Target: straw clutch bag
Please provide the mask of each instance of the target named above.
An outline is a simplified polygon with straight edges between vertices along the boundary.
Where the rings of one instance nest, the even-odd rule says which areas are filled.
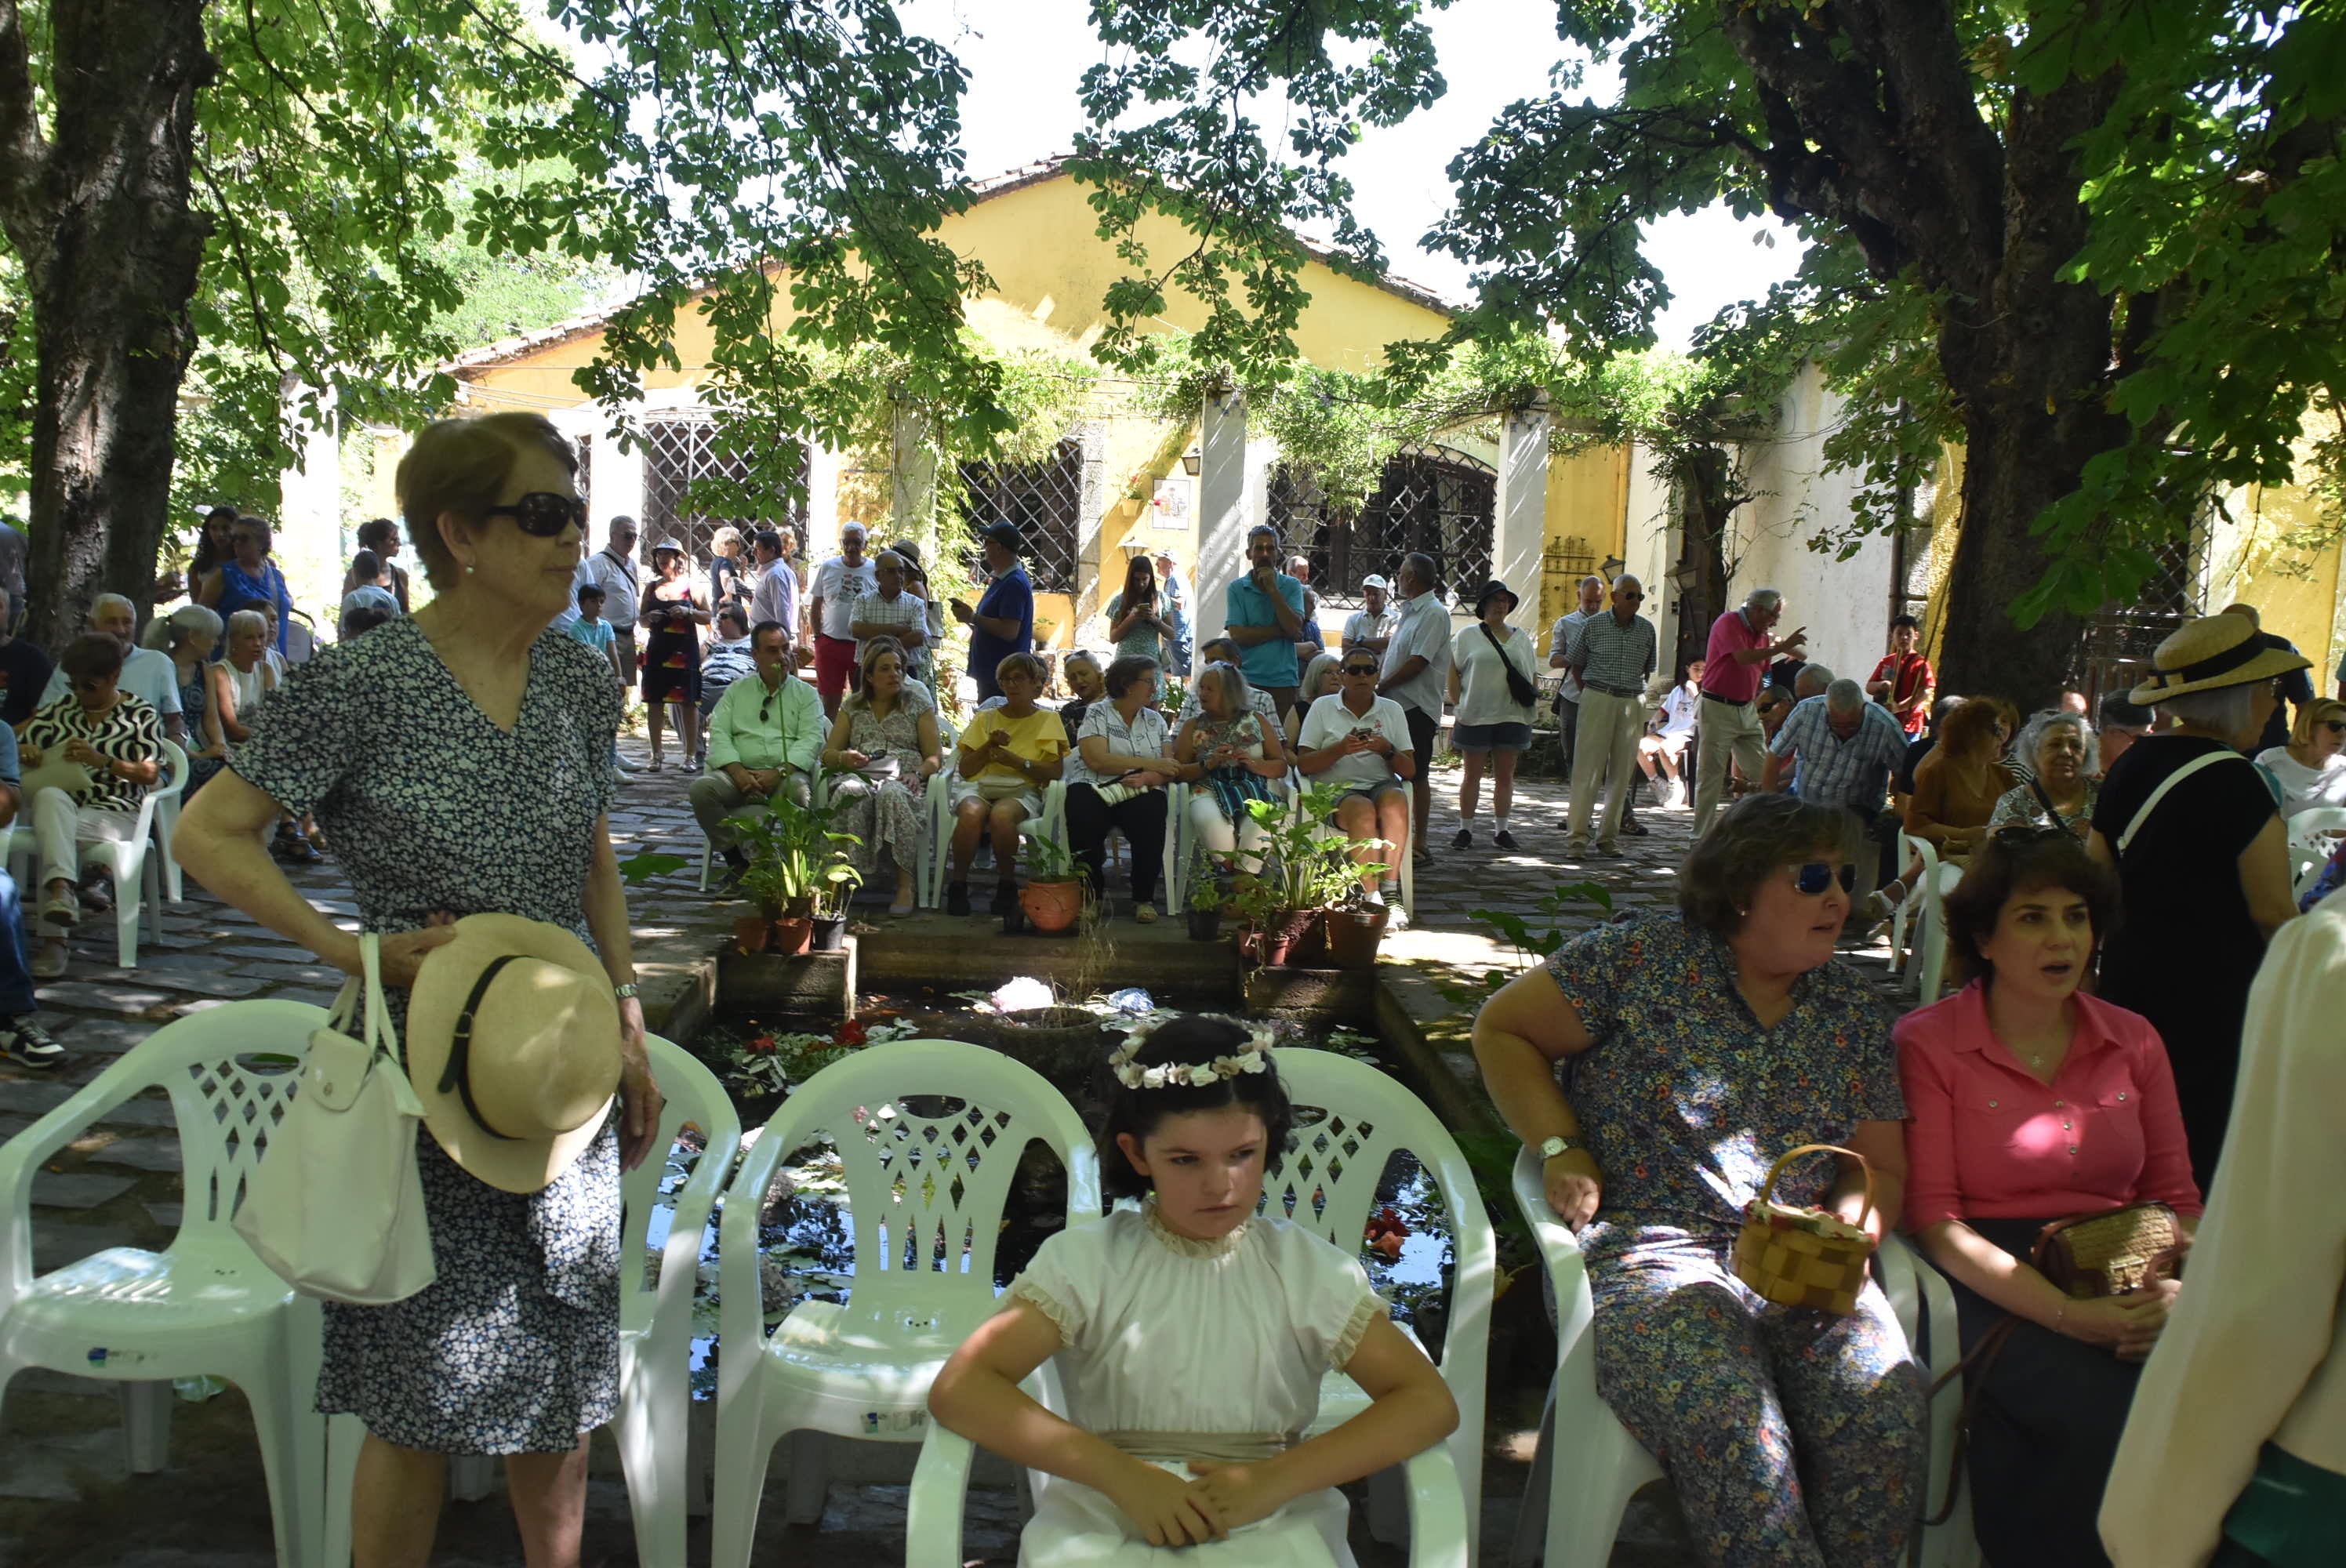
[[[1748,1204],[1732,1255],[1735,1273],[1748,1286],[1768,1301],[1846,1315],[1853,1311],[1875,1247],[1865,1231],[1824,1210],[1778,1204],[1771,1197],[1777,1180],[1788,1163],[1801,1156],[1822,1152],[1857,1159],[1865,1175],[1867,1208],[1874,1205],[1872,1171],[1854,1152],[1835,1145],[1806,1145],[1787,1151],[1770,1166],[1759,1195]]]

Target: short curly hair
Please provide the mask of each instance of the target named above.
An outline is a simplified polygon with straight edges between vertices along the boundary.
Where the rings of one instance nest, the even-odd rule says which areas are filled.
[[[1943,899],[1951,965],[1959,978],[1979,978],[1993,985],[1994,969],[1981,954],[1980,944],[1993,936],[2006,904],[2016,894],[2051,888],[2073,893],[2086,901],[2096,948],[2106,938],[2120,911],[2119,889],[2115,874],[2092,858],[2072,832],[2065,829],[2015,823],[1990,834],[1973,855],[1959,885]]]
[[[997,687],[1005,682],[1014,672],[1025,674],[1036,682],[1038,688],[1049,683],[1049,670],[1041,658],[1030,652],[1015,651],[1003,657],[996,666],[994,675]]]
[[[1739,930],[1760,886],[1779,870],[1828,853],[1849,859],[1860,831],[1855,817],[1843,809],[1810,803],[1786,793],[1754,793],[1729,807],[1689,852],[1679,872],[1678,906],[1690,923],[1724,937]]]
[[[1141,1142],[1168,1116],[1239,1106],[1256,1112],[1264,1125],[1266,1169],[1275,1168],[1292,1145],[1293,1105],[1275,1068],[1222,1078],[1202,1087],[1188,1085],[1130,1089],[1107,1074],[1103,1057],[1102,1073],[1108,1089],[1108,1105],[1097,1141],[1103,1190],[1111,1199],[1144,1197],[1153,1187],[1152,1180],[1137,1171],[1117,1143],[1118,1134],[1128,1134]],[[1140,1067],[1208,1062],[1253,1048],[1250,1033],[1232,1018],[1194,1013],[1165,1022],[1143,1043],[1135,1059]]]

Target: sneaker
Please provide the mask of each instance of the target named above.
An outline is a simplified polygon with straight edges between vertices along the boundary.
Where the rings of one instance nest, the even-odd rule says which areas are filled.
[[[1462,850],[1469,849],[1473,846],[1473,834],[1471,829],[1462,827],[1453,840],[1453,849]]]
[[[1503,850],[1514,850],[1519,848],[1517,841],[1508,830],[1500,830],[1495,835],[1494,842],[1496,848]]]
[[[1145,925],[1154,923],[1159,917],[1158,911],[1152,902],[1140,902],[1132,911],[1132,917],[1136,923]]]
[[[641,770],[615,749],[611,759],[613,769],[616,774],[631,775]]]
[[[1577,840],[1568,840],[1564,848],[1563,853],[1566,859],[1576,859],[1585,858],[1588,851],[1586,844]]]
[[[1372,907],[1383,907],[1386,903],[1386,898],[1382,884],[1377,888],[1368,890],[1364,895],[1366,902]]]
[[[627,782],[630,775],[615,765],[610,770],[611,782],[616,786],[621,785]]]
[[[68,955],[64,941],[58,939],[44,942],[31,959],[28,967],[30,974],[36,979],[56,979],[66,973],[68,963]]]
[[[949,884],[946,891],[945,913],[954,916],[965,916],[971,913],[968,888],[966,881],[955,881]]]
[[[1594,856],[1617,859],[1625,858],[1625,851],[1617,844],[1599,843],[1592,847],[1589,852]]]
[[[49,1035],[38,1022],[28,1014],[0,1020],[0,1058],[28,1068],[46,1070],[55,1068],[66,1059],[65,1049]]]
[[[93,869],[83,880],[79,887],[79,899],[84,908],[104,913],[115,909],[116,898],[111,878],[102,870]]]
[[[989,913],[997,917],[1005,915],[1018,908],[1017,883],[1010,881],[999,881],[989,905]]]
[[[71,891],[49,895],[41,907],[41,920],[45,924],[61,929],[71,929],[80,921],[80,906],[76,897]]]
[[[1633,837],[1643,837],[1649,836],[1649,830],[1630,816],[1625,816],[1621,828],[1622,832]]]

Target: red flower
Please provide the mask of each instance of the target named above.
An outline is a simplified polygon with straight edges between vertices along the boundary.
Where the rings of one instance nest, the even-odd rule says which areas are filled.
[[[776,1042],[770,1033],[756,1035],[748,1041],[744,1048],[748,1053],[763,1054],[773,1054],[776,1049]]]
[[[860,1046],[868,1043],[868,1033],[866,1026],[861,1020],[852,1019],[842,1023],[834,1033],[831,1043],[837,1046]]]
[[[1367,1223],[1364,1238],[1367,1244],[1383,1254],[1389,1260],[1397,1259],[1410,1233],[1407,1227],[1391,1207],[1382,1208],[1371,1217]]]

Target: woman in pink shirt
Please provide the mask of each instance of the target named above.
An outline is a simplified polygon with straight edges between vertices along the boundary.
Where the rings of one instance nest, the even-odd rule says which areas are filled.
[[[1976,976],[1960,993],[1906,1015],[1894,1029],[1908,1112],[1905,1226],[1923,1252],[1953,1281],[1965,1352],[2008,1314],[2020,1320],[1972,1392],[1967,1489],[1979,1545],[1994,1568],[2059,1563],[2066,1568],[2108,1563],[2095,1528],[2098,1503],[2139,1374],[2179,1288],[2171,1279],[2124,1298],[2072,1301],[2027,1261],[2045,1223],[2157,1200],[2172,1206],[2192,1229],[2201,1210],[2166,1050],[2148,1020],[2080,992],[2116,901],[2115,881],[2066,831],[2014,825],[1985,840],[1946,906],[1951,952]]]

